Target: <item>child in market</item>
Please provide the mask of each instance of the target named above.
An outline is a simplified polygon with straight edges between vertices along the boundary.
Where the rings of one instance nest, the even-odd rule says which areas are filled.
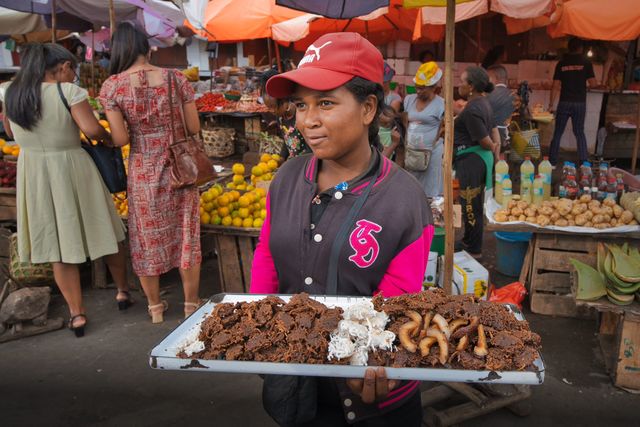
[[[373,45],[356,33],[335,33],[322,36],[311,45],[297,70],[271,77],[266,86],[267,93],[278,99],[289,98],[296,108],[296,125],[314,153],[289,160],[282,166],[270,188],[267,204],[267,216],[254,257],[251,285],[251,293],[306,293],[331,295],[390,296],[421,291],[433,230],[431,213],[422,189],[410,175],[379,153],[378,123],[383,104],[383,58]],[[263,400],[266,411],[281,425],[386,425],[420,426],[422,417],[418,381],[400,382],[386,380],[385,368],[367,369],[364,380],[316,379],[300,377],[265,377]]]

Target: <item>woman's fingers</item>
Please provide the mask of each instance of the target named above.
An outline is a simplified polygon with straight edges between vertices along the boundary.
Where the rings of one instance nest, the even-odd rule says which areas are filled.
[[[389,390],[388,386],[388,382],[385,369],[382,367],[378,367],[376,370],[376,400],[382,399],[387,396]]]
[[[375,369],[370,368],[365,371],[365,376],[362,389],[361,396],[363,403],[370,404],[376,402],[377,392],[377,373]]]

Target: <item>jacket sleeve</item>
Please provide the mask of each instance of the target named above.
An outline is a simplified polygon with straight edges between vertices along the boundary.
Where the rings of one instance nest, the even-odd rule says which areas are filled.
[[[269,248],[270,234],[270,197],[268,194],[266,203],[267,215],[261,230],[258,243],[255,251],[252,265],[251,278],[250,293],[257,294],[269,294],[276,293],[278,289],[278,277],[274,262]]]
[[[383,297],[389,297],[396,296],[407,293],[416,293],[421,291],[424,279],[430,248],[434,233],[434,229],[433,225],[427,225],[423,230],[419,238],[399,252],[391,262],[377,289],[376,294],[382,293]]]

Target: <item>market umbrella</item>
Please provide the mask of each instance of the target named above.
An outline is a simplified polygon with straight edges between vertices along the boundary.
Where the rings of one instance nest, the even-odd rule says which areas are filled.
[[[202,29],[199,34],[211,41],[227,42],[258,39],[263,38],[271,38],[272,34],[271,28],[274,24],[303,15],[302,12],[276,5],[275,0],[248,0],[244,1],[224,0],[211,1],[207,4],[202,22]],[[199,29],[190,23],[194,31]]]
[[[40,15],[13,10],[0,7],[0,32],[5,35],[18,34],[24,34],[36,31],[42,31],[47,30],[46,24]]]
[[[390,0],[369,0],[365,1],[343,0],[276,0],[276,4],[293,9],[334,19],[349,19],[367,15],[377,9],[389,6]]]
[[[552,18],[552,23],[548,28],[549,34],[553,37],[559,37],[571,35],[589,39],[615,41],[633,40],[640,37],[640,8],[637,0],[619,0],[607,2],[605,6],[601,0],[566,0],[562,3],[558,3],[558,7]]]
[[[392,0],[388,8],[377,9],[368,15],[350,19],[332,19],[310,14],[302,16],[276,24],[272,27],[273,39],[283,41],[296,42],[293,47],[297,50],[305,50],[316,39],[323,34],[335,32],[358,32],[374,44],[383,44],[395,40],[405,40],[409,41],[419,39],[433,41],[439,40],[444,33],[443,26],[422,26],[420,17],[421,11],[417,9],[406,9],[402,7],[402,0]]]
[[[65,30],[82,32],[91,29],[92,25],[87,21],[67,12],[61,8],[59,3],[52,0],[0,0],[0,6],[11,10],[34,14],[43,15],[45,24],[53,30],[61,29]],[[6,33],[8,27],[2,26],[0,32]],[[55,18],[53,13],[55,8]]]

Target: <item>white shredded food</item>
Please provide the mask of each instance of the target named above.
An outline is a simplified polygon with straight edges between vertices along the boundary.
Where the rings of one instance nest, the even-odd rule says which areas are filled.
[[[394,333],[385,329],[389,319],[387,313],[375,311],[372,301],[364,300],[344,308],[343,319],[339,322],[337,330],[332,333],[328,351],[328,360],[350,358],[350,365],[366,366],[368,362],[368,356],[369,350],[392,350],[394,341],[396,337]]]

